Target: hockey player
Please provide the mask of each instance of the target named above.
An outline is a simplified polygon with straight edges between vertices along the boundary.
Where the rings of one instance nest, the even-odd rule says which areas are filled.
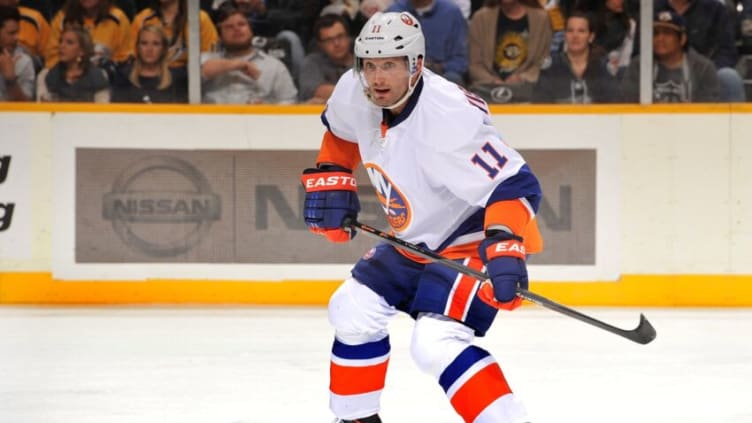
[[[418,244],[477,269],[485,268],[491,280],[479,282],[437,263],[429,263],[386,244],[376,245],[355,264],[351,275],[332,296],[329,303],[329,319],[335,330],[330,367],[330,407],[339,422],[377,423],[390,353],[387,324],[399,312],[409,313],[415,320],[410,351],[415,364],[440,384],[454,409],[467,422],[519,423],[528,421],[525,410],[514,396],[497,362],[490,353],[473,344],[474,337],[486,334],[499,308],[511,310],[521,305],[515,289],[528,287],[525,255],[539,251],[542,244],[534,217],[541,197],[540,184],[520,155],[506,145],[491,123],[485,102],[423,67],[424,37],[417,19],[408,13],[376,13],[366,24],[354,44],[356,66],[340,78],[322,116],[326,129],[315,167],[304,171],[301,179],[306,189],[304,220],[309,229],[335,242],[346,242],[356,233],[343,226],[346,219],[356,219],[360,208],[352,170],[362,161],[396,237]]]

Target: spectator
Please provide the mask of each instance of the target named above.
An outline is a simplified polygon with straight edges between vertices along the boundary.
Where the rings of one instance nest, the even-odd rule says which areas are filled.
[[[120,67],[113,84],[112,102],[141,103],[187,103],[187,80],[181,78],[185,73],[175,69],[171,70],[168,57],[169,47],[169,40],[162,27],[153,25],[147,25],[142,27],[136,36],[135,56],[133,60]],[[176,72],[179,76],[174,76]]]
[[[715,66],[720,84],[720,101],[727,102],[741,102],[746,101],[742,79],[735,69],[738,59],[738,55],[734,38],[734,28],[729,17],[728,10],[724,3],[714,0],[660,0],[656,2],[656,10],[671,9],[681,15],[686,23],[688,45],[697,52],[711,59]]]
[[[471,88],[491,103],[520,102],[530,101],[533,86],[537,82],[541,67],[550,56],[549,48],[552,40],[552,28],[548,13],[541,8],[537,0],[496,0],[488,0],[472,17],[470,23],[469,50],[470,64],[469,68]]]
[[[657,103],[698,102],[715,102],[719,100],[719,81],[712,61],[688,47],[688,41],[686,24],[681,16],[673,10],[664,10],[655,14],[654,27],[653,50],[654,54],[653,89],[653,101]],[[627,100],[634,102],[639,101],[639,56],[632,61],[625,75],[625,84],[624,93]]]
[[[33,99],[33,95],[35,72],[32,60],[18,44],[19,31],[21,16],[18,9],[13,7],[0,6],[0,102],[7,101],[28,101]]]
[[[121,63],[127,60],[131,54],[132,48],[130,37],[130,23],[123,11],[112,5],[111,0],[68,0],[63,7],[55,16],[51,24],[50,38],[45,55],[45,66],[50,69],[57,64],[61,38],[61,32],[65,29],[72,26],[80,27],[88,31],[94,44],[92,59],[98,66],[108,66],[112,63]]]
[[[137,14],[130,29],[131,39],[135,39],[142,27],[149,25],[161,27],[168,40],[168,50],[166,54],[167,62],[171,68],[185,68],[187,64],[188,48],[187,0],[153,0],[151,6],[144,9]],[[199,14],[200,52],[212,51],[218,41],[217,32],[209,14],[200,9]]]
[[[616,81],[606,69],[598,55],[592,52],[591,45],[595,37],[593,30],[593,19],[587,14],[580,12],[575,12],[566,20],[565,33],[566,50],[553,55],[550,67],[543,69],[533,92],[533,101],[543,103],[577,103],[581,104],[596,103],[611,103],[616,102],[618,98]]]
[[[593,48],[606,57],[608,71],[618,79],[622,78],[625,71],[628,66],[635,51],[636,31],[636,20],[625,11],[625,0],[603,0],[598,3],[596,20],[599,24],[596,30],[596,35]]]
[[[109,103],[110,98],[109,84],[106,72],[93,64],[92,57],[94,53],[94,45],[90,34],[84,29],[73,26],[63,30],[58,43],[59,47],[56,63],[52,68],[42,70],[37,79],[37,101]]]
[[[27,7],[19,5],[20,0],[0,0],[0,6],[17,8],[21,17],[18,38],[18,43],[33,60],[36,71],[40,71],[43,66],[45,49],[49,39],[50,28],[47,19],[37,10]]]
[[[417,18],[421,25],[425,36],[426,50],[426,57],[424,61],[424,66],[447,79],[460,85],[464,85],[468,67],[467,39],[468,27],[467,22],[459,8],[452,0],[398,0],[385,11],[390,12],[407,11]]]
[[[274,103],[279,104],[294,103],[297,99],[297,91],[289,71],[281,61],[253,47],[252,41],[253,33],[246,18],[238,9],[229,6],[220,8],[217,17],[220,40],[223,48],[221,52],[203,54],[201,70],[203,81],[203,99],[204,103],[240,104]]]
[[[306,56],[299,80],[301,100],[308,103],[324,104],[331,94],[336,83],[342,74],[352,67],[353,61],[352,39],[349,34],[348,21],[342,15],[329,14],[321,16],[314,25],[314,35],[317,39],[319,49]]]
[[[226,0],[244,14],[248,20],[254,33],[254,46],[261,49],[283,61],[290,71],[294,79],[298,78],[305,54],[305,48],[302,40],[298,33],[289,29],[279,29],[277,25],[267,17],[267,8],[265,0]]]

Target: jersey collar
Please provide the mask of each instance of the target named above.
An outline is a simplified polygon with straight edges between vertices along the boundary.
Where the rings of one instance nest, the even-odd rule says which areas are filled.
[[[424,80],[422,74],[410,97],[407,101],[404,109],[396,116],[391,113],[388,109],[384,108],[382,110],[383,121],[391,128],[397,125],[409,117],[416,105],[422,91]]]

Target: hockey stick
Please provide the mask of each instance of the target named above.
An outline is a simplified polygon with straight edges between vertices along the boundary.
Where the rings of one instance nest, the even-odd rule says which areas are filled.
[[[568,316],[640,344],[650,343],[656,336],[656,330],[641,312],[639,324],[635,329],[629,330],[622,329],[606,323],[589,316],[525,289],[518,288],[517,295],[522,298],[541,306]],[[368,236],[382,240],[393,246],[408,251],[421,257],[444,265],[461,273],[481,281],[489,279],[488,274],[473,269],[447,258],[427,249],[400,239],[369,226],[353,220],[346,219],[343,226],[352,230],[357,229]]]

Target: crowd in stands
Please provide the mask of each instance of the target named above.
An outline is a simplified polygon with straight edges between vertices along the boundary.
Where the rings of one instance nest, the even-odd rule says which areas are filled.
[[[640,101],[639,0],[200,0],[199,33],[201,96],[202,103],[231,104],[325,104],[339,78],[353,66],[352,42],[370,16],[379,11],[409,11],[420,21],[426,38],[425,68],[476,93],[490,103],[626,103]],[[0,0],[0,101],[168,103],[188,102],[188,0]],[[752,0],[655,0],[652,80],[653,102],[742,102],[752,98]]]

